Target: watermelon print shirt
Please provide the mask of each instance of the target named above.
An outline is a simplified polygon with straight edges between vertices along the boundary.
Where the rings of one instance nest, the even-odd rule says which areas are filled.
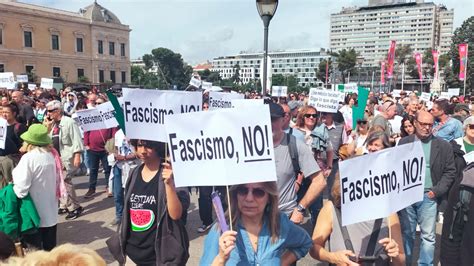
[[[139,174],[133,187],[129,201],[130,223],[126,248],[126,254],[138,265],[154,265],[156,262],[155,247],[154,249],[157,231],[157,220],[159,216],[157,213],[158,188],[158,184],[160,177],[158,171],[157,175],[147,183],[143,179],[140,170]]]

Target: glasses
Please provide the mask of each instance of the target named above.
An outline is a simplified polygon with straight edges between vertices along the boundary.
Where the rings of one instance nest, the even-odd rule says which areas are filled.
[[[357,121],[357,124],[361,125],[365,125],[369,122],[367,121]]]
[[[416,120],[421,127],[426,127],[431,128],[433,125],[433,123],[425,123],[421,122],[418,120]]]
[[[236,189],[238,195],[244,197],[248,195],[249,191],[251,191],[254,198],[262,198],[264,197],[266,193],[263,189],[259,188],[254,188],[250,190],[249,188],[244,186],[241,186]]]
[[[469,126],[468,124],[468,128],[472,130],[474,129],[474,124],[470,124]]]
[[[317,118],[317,114],[304,114],[304,117],[307,118]]]

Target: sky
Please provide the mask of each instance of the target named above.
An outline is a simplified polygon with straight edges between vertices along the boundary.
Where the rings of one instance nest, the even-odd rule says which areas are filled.
[[[238,54],[242,51],[251,52],[263,51],[263,24],[257,10],[255,0],[97,0],[99,4],[113,12],[125,24],[129,25],[132,30],[130,34],[130,42],[131,58],[136,59],[158,47],[164,47],[181,54],[187,63],[193,65],[221,56]],[[367,5],[368,0],[280,0],[277,11],[270,24],[269,31],[269,50],[312,49],[329,48],[329,36],[330,14],[339,12],[344,7]],[[444,4],[449,9],[454,8],[454,29],[460,26],[463,21],[474,14],[474,0],[437,0],[435,4]],[[76,12],[80,9],[90,5],[94,0],[19,0],[22,2]]]

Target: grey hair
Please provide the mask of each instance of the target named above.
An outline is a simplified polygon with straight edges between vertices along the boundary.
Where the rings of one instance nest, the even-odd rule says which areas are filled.
[[[463,125],[464,130],[468,129],[467,128],[470,124],[474,124],[474,116],[470,116],[464,120]]]
[[[385,149],[391,147],[388,136],[382,131],[375,131],[371,133],[370,133],[367,138],[364,144],[366,146],[374,141],[378,139],[382,140],[382,143]]]
[[[57,100],[55,100],[48,102],[46,105],[47,109],[58,109],[62,111],[62,106],[61,102]]]

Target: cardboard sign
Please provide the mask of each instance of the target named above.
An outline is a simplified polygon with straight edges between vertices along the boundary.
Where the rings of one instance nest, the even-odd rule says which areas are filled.
[[[54,83],[53,79],[45,78],[41,78],[41,83],[40,87],[44,89],[53,89],[53,83]]]
[[[210,91],[209,94],[209,110],[221,109],[226,108],[231,108],[232,106],[232,100],[237,99],[244,99],[244,95],[235,93],[230,93],[220,92]]]
[[[416,142],[402,145],[387,149],[374,153],[358,157],[340,162],[340,176],[342,223],[343,226],[355,223],[386,217],[412,204],[423,200],[425,175],[425,160],[422,146],[420,140]]]
[[[287,86],[272,86],[272,94],[270,94],[274,97],[287,97]]]
[[[189,83],[191,85],[197,88],[200,88],[201,84],[201,80],[198,79],[194,77],[192,77]]]
[[[17,75],[16,78],[17,82],[22,82],[27,83],[28,81],[28,75]]]
[[[426,92],[422,92],[420,97],[420,101],[421,100],[425,102],[429,102],[431,98],[431,94]]]
[[[235,108],[245,108],[255,106],[263,105],[264,103],[263,99],[233,99],[231,100],[232,104],[232,107]]]
[[[14,79],[14,74],[11,72],[3,72],[5,73],[0,73],[0,88],[4,88],[9,89],[11,90],[16,88],[16,83]]]
[[[174,114],[201,111],[202,107],[202,92],[196,92],[172,91],[167,91],[123,88],[123,110],[126,132],[127,137],[131,139],[138,139],[160,141],[164,142],[167,140],[164,125],[168,121],[168,117]]]
[[[168,145],[172,162],[176,187],[196,186],[232,185],[246,183],[276,181],[276,174],[269,105],[261,105],[247,108],[246,112],[233,108],[210,112],[200,112],[174,115],[165,124]]]
[[[5,149],[5,145],[7,134],[7,129],[8,123],[7,125],[7,120],[2,117],[0,117],[0,149]]]
[[[341,97],[341,93],[337,91],[326,90],[324,89],[311,88],[309,94],[309,98],[308,105],[315,107],[318,112],[337,113],[339,106],[339,102]]]
[[[34,90],[36,89],[36,84],[28,84],[28,89],[33,91]]]
[[[460,92],[460,88],[448,88],[448,95],[449,93],[450,97],[455,96],[459,96]]]

